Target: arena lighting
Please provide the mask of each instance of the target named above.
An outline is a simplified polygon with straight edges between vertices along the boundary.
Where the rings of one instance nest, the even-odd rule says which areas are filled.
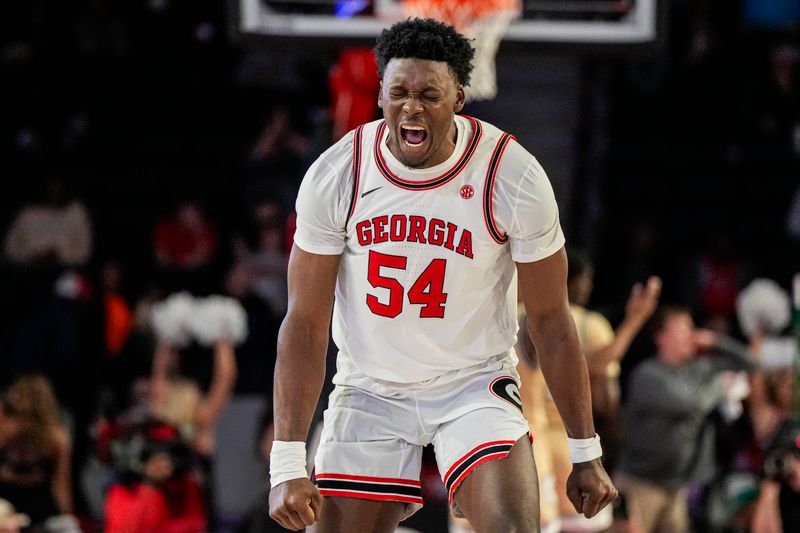
[[[589,44],[642,44],[655,42],[658,37],[659,6],[657,0],[522,0],[523,16],[512,23],[504,37],[504,41]],[[336,16],[339,2],[331,0],[300,0],[296,1],[238,0],[238,29],[243,34],[280,37],[308,37],[371,38],[377,36],[380,30],[403,18],[401,2],[397,0],[373,0],[359,14],[353,9],[347,10],[349,17]]]

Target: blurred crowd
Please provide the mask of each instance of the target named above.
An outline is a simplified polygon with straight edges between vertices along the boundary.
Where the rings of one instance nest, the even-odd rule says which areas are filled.
[[[257,396],[265,407],[252,448],[266,475],[271,439],[271,395],[277,331],[287,306],[285,272],[293,234],[293,201],[304,172],[317,155],[353,125],[375,118],[376,77],[370,75],[369,48],[293,49],[248,45],[231,34],[224,2],[160,0],[142,2],[13,0],[0,7],[0,71],[6,96],[0,105],[0,165],[8,187],[0,199],[0,532],[280,532],[267,516],[263,494],[249,514],[221,517],[214,481],[219,421],[236,397]],[[577,516],[563,496],[568,463],[564,430],[536,364],[532,342],[520,335],[522,390],[534,437],[545,531],[627,531],[764,532],[800,530],[800,473],[792,397],[798,341],[791,336],[791,279],[800,269],[800,46],[797,20],[763,20],[754,2],[672,0],[664,46],[652,56],[585,56],[580,71],[585,95],[578,144],[598,160],[580,154],[570,219],[563,221],[570,248],[570,301],[589,367],[596,421],[608,465],[624,497],[591,524]],[[445,492],[427,449],[422,474],[426,505],[406,526],[423,532],[468,531],[468,524],[448,520]]]

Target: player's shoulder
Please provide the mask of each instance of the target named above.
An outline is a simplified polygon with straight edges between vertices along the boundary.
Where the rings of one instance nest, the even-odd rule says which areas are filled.
[[[507,133],[491,123],[468,115],[457,115],[458,118],[468,124],[473,128],[479,127],[482,141],[498,141],[500,138]]]
[[[492,150],[499,145],[503,148],[502,160],[524,161],[526,163],[536,158],[519,142],[513,132],[508,132],[489,122],[464,115],[462,115],[462,119],[475,122],[480,129],[481,137],[481,142],[489,146]]]
[[[468,131],[470,135],[477,134],[480,144],[486,149],[493,149],[496,145],[507,133],[493,124],[483,120],[467,115],[456,115],[456,120],[461,121],[461,126],[462,130]],[[513,135],[509,136],[513,139]]]
[[[486,121],[478,121],[481,129],[481,140],[486,157],[497,158],[500,170],[497,174],[498,183],[507,182],[516,186],[523,181],[535,180],[541,173],[541,167],[535,157],[518,141],[513,133],[507,132],[496,126]]]

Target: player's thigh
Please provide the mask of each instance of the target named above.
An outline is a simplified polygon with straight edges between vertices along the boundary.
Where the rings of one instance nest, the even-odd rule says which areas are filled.
[[[535,532],[539,531],[539,496],[537,474],[529,437],[526,435],[517,440],[510,452],[505,458],[484,462],[474,469],[461,483],[454,495],[454,502],[467,518],[477,533],[496,533]]]
[[[402,518],[407,512],[407,507],[403,502],[367,500],[347,497],[335,497],[327,496],[323,498],[323,503],[318,522],[305,530],[309,533],[349,533],[353,532],[390,533],[394,532]]]
[[[454,398],[442,405],[457,405],[462,411],[440,425],[434,437],[434,443],[438,464],[455,514],[463,513],[479,533],[488,532],[536,531],[538,526],[538,483],[529,434],[528,423],[522,413],[518,387],[518,377],[513,369],[502,368],[472,378],[452,392]]]

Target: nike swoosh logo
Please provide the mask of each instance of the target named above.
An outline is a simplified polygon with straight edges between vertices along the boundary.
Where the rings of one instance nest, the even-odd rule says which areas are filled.
[[[362,192],[361,198],[362,198],[372,193],[381,188],[383,188],[380,186],[365,192],[363,194]]]

